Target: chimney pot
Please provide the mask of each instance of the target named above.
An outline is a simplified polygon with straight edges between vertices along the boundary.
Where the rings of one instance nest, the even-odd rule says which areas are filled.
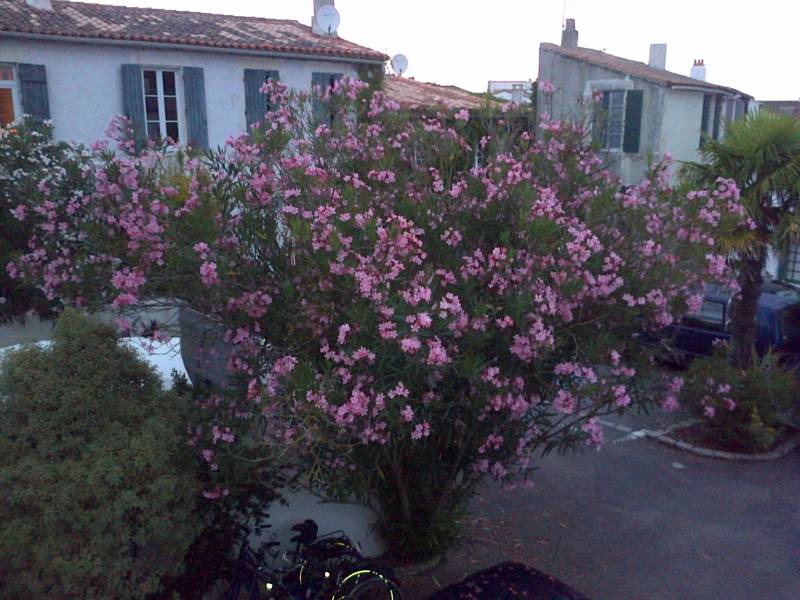
[[[576,29],[576,23],[575,19],[571,18],[570,19],[566,19],[565,26],[562,32],[561,46],[565,48],[578,48],[578,32]]]
[[[664,70],[666,69],[666,61],[667,45],[662,43],[663,44],[651,44],[650,48],[648,64],[651,67]]]
[[[706,81],[706,67],[703,59],[695,59],[690,73],[690,77],[702,81]]]

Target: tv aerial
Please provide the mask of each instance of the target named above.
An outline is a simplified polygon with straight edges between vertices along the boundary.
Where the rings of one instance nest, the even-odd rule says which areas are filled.
[[[402,77],[403,73],[408,70],[409,62],[407,57],[403,54],[396,54],[391,60],[391,67],[395,74]]]
[[[317,12],[315,17],[318,25],[322,31],[329,35],[335,35],[339,26],[341,19],[339,12],[333,5],[323,5]]]

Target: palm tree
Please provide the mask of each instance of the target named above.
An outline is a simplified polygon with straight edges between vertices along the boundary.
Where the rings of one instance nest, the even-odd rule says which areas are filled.
[[[734,305],[732,328],[734,362],[743,369],[751,365],[756,332],[756,312],[763,281],[762,274],[770,246],[779,247],[796,237],[800,227],[800,119],[760,110],[729,124],[722,140],[706,139],[701,151],[702,163],[689,163],[684,166],[684,175],[697,184],[711,185],[720,177],[733,179],[740,189],[742,201],[757,226],[751,235],[733,244],[732,263],[737,270],[741,296]]]

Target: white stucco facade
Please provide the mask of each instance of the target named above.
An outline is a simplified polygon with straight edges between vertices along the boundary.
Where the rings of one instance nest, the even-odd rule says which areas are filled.
[[[670,152],[675,162],[688,161],[696,162],[700,161],[699,151],[703,104],[703,94],[694,91],[664,90],[663,106],[658,147],[662,152]]]
[[[309,91],[313,72],[340,73],[349,77],[357,77],[358,65],[350,62],[309,58],[284,57],[217,51],[206,49],[170,49],[131,44],[110,44],[34,40],[16,37],[0,37],[0,63],[31,63],[45,65],[51,118],[54,124],[54,136],[60,139],[89,143],[104,137],[104,131],[113,117],[123,113],[121,65],[136,64],[146,67],[179,70],[184,67],[201,67],[204,75],[209,146],[214,147],[223,144],[228,137],[245,130],[244,69],[278,70],[281,81],[293,89]],[[181,105],[179,85],[179,113]]]

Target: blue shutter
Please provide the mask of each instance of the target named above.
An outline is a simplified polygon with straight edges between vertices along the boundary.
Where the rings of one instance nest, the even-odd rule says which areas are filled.
[[[640,148],[641,129],[643,109],[643,90],[627,90],[626,95],[625,122],[623,144],[623,151],[627,153],[638,153]]]
[[[146,134],[142,72],[140,65],[134,64],[122,64],[122,83],[123,113],[130,120],[133,131],[134,137],[137,143],[142,144],[146,138]]]
[[[208,139],[207,112],[203,69],[196,67],[186,67],[182,68],[184,88],[184,101],[186,113],[187,135],[187,141],[189,145],[200,148],[208,148],[209,144]]]
[[[49,100],[47,86],[45,66],[34,64],[18,64],[17,69],[23,113],[31,116],[34,120],[41,122],[50,118]]]
[[[327,103],[316,97],[314,97],[312,105],[312,115],[314,123],[322,123],[331,124],[333,120],[333,115]],[[321,93],[324,93],[344,76],[340,73],[315,73],[312,73],[312,88],[319,88]]]
[[[263,70],[255,69],[244,69],[244,76],[245,100],[245,108],[247,128],[250,129],[256,121],[261,120],[266,112],[271,110],[269,99],[266,94],[261,92],[261,88],[268,79],[278,80],[278,71]]]

